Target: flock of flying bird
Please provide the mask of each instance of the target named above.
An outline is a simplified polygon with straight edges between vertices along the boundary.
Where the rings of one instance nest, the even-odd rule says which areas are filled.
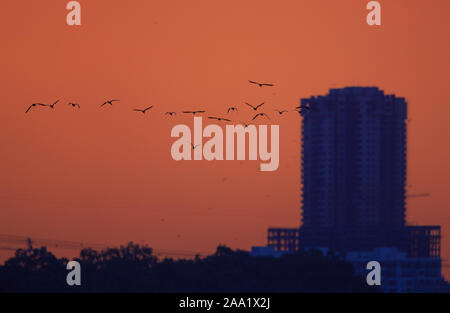
[[[28,113],[33,107],[40,106],[46,107],[47,106],[53,109],[60,100],[58,100],[51,104],[34,103],[29,106],[25,112]],[[296,112],[301,114],[310,110],[309,106],[301,105],[295,108]],[[273,87],[275,84],[267,83],[262,83],[255,81],[247,81],[252,84],[256,85],[260,87]],[[221,117],[212,116],[208,116],[208,119],[214,119],[214,120],[231,122],[231,120],[227,118]],[[205,110],[197,110],[195,111],[184,111],[181,113],[187,114],[191,114],[195,116],[197,114],[205,113]],[[264,102],[261,103],[255,106],[252,105],[247,102],[244,103],[256,112],[260,107],[264,105]],[[254,120],[259,117],[265,117],[270,120],[269,116],[263,112],[259,112],[251,119]],[[106,101],[99,106],[102,107],[108,104],[112,106],[114,101],[115,102],[121,101],[117,99],[112,99]],[[144,114],[149,110],[153,108],[153,105],[143,109],[133,109],[133,111],[140,112]],[[78,103],[68,102],[67,104],[72,106],[72,107],[80,109],[81,107]],[[237,112],[239,110],[235,107],[232,106],[228,108],[227,113],[233,112]],[[288,112],[288,110],[275,110],[279,115],[283,115],[283,114]],[[176,115],[176,112],[170,111],[164,113],[170,116]],[[244,123],[246,128],[250,124]]]

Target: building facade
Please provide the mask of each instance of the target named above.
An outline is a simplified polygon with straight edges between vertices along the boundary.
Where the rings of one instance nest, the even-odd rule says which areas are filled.
[[[351,227],[372,227],[395,228],[403,226],[405,222],[406,141],[406,123],[407,113],[405,99],[385,94],[376,87],[352,87],[341,89],[331,89],[328,95],[301,99],[301,105],[310,109],[303,110],[302,137],[303,227],[347,229]]]
[[[268,246],[277,251],[288,253],[304,249],[329,249],[343,256],[350,254],[353,259],[361,256],[368,251],[377,254],[380,247],[393,250],[383,250],[401,263],[416,262],[414,266],[431,262],[434,269],[439,268],[439,272],[432,275],[440,277],[440,226],[412,226],[406,225],[405,189],[406,185],[406,155],[407,105],[404,98],[388,95],[376,87],[349,87],[340,89],[331,89],[327,95],[301,99],[300,109],[303,120],[301,132],[302,136],[301,176],[302,182],[302,224],[300,228],[268,228]],[[408,287],[398,285],[396,290],[406,290]],[[414,259],[405,261],[404,257]]]
[[[408,257],[406,253],[394,248],[381,247],[368,251],[360,251],[350,252],[346,254],[346,261],[352,263],[355,269],[355,274],[365,277],[368,273],[366,266],[370,261],[375,260],[380,263],[381,282],[381,289],[385,292],[398,292],[402,293],[413,292],[439,292],[444,285],[444,281],[441,274],[441,258],[419,257]]]

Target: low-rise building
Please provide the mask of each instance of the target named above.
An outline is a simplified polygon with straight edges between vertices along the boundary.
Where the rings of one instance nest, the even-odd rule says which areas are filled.
[[[371,251],[362,251],[348,252],[345,257],[346,260],[354,265],[356,274],[366,276],[369,271],[366,267],[368,262],[373,261],[379,262],[381,267],[381,287],[384,292],[438,292],[441,288],[444,282],[441,272],[441,259],[429,257],[408,257],[406,253],[398,250],[397,248],[387,247],[376,248]]]

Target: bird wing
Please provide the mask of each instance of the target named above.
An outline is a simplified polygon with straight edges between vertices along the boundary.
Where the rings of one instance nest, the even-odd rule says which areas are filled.
[[[133,109],[133,111],[137,111],[142,112],[144,110],[138,109]]]
[[[275,86],[272,84],[266,83],[264,83],[260,85],[264,86]]]
[[[183,111],[183,113],[195,113],[192,111]]]
[[[252,120],[256,119],[260,114],[256,114],[253,118]]]
[[[208,119],[220,119],[217,117],[208,117]]]
[[[232,109],[230,108],[228,108],[227,113],[230,113],[228,112]]]
[[[265,103],[263,102],[257,106],[256,105],[256,109],[263,105]]]
[[[222,119],[229,122],[231,122],[231,120],[229,119]]]
[[[28,112],[32,107],[32,105],[30,105],[26,111],[25,113],[29,113]]]
[[[197,110],[199,111],[195,111],[195,113],[203,113],[206,111],[202,110]]]
[[[255,107],[254,107],[250,104],[246,102],[244,103],[246,104],[252,108],[255,109]]]
[[[37,105],[44,106],[48,106],[46,104],[38,103],[34,103]]]
[[[250,83],[254,84],[258,84],[259,86],[259,83],[258,82],[249,80]]]
[[[55,101],[52,105],[58,104],[57,103],[61,100],[56,100],[58,101]]]
[[[148,110],[152,108],[154,106],[149,106],[151,107],[148,107],[144,110]]]

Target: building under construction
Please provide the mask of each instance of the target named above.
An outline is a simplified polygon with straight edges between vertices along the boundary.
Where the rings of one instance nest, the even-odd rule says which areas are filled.
[[[370,231],[366,229],[359,230],[355,229],[345,232],[340,232],[330,229],[307,230],[304,228],[269,228],[268,233],[268,246],[273,248],[275,251],[286,252],[294,252],[302,249],[319,248],[327,248],[334,251],[346,253],[353,251],[369,251],[379,247],[395,247],[402,251],[406,252],[408,257],[423,257],[440,258],[440,226],[405,226],[395,232],[382,232],[374,230]]]
[[[380,247],[389,247],[396,248],[411,257],[440,258],[440,226],[407,226],[405,222],[406,178],[406,131],[407,105],[404,99],[391,95],[386,95],[376,87],[351,87],[340,89],[331,89],[328,95],[302,99],[300,109],[303,117],[302,130],[302,226],[298,228],[270,228],[268,232],[268,245],[276,251],[292,252],[310,248],[326,248],[343,253],[354,251],[368,251]]]

